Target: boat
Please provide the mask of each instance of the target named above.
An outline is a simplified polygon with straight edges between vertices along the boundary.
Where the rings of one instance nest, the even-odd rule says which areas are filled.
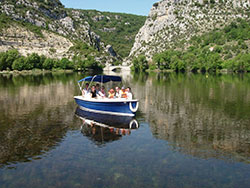
[[[112,99],[108,98],[92,98],[80,95],[81,96],[74,96],[74,98],[80,109],[86,111],[101,114],[105,114],[119,116],[131,116],[131,117],[135,116],[137,109],[138,111],[139,102],[137,99],[115,98]],[[123,79],[119,76],[103,75],[96,75],[94,76],[89,76],[82,79],[78,81],[78,85],[81,91],[82,91],[82,87],[85,81],[86,82],[90,82],[90,86],[92,82],[98,82],[102,84],[110,82],[121,82],[122,80]]]

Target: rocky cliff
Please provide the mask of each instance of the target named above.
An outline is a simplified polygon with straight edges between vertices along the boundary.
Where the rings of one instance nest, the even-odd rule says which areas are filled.
[[[6,51],[13,48],[17,49],[22,55],[27,56],[27,55],[32,53],[36,53],[39,55],[44,55],[47,57],[56,58],[60,59],[64,57],[68,57],[71,55],[69,51],[70,47],[72,47],[73,43],[68,39],[59,35],[54,34],[56,33],[49,32],[45,30],[41,32],[42,36],[39,36],[27,29],[18,25],[12,25],[12,26],[8,28],[3,31],[2,32],[0,36],[0,51]]]
[[[2,0],[0,6],[1,15],[7,15],[8,18],[11,18],[8,23],[0,24],[5,26],[0,34],[0,50],[5,51],[6,49],[15,48],[19,50],[24,55],[35,52],[36,53],[57,58],[61,58],[63,56],[70,57],[74,55],[71,53],[67,53],[70,47],[73,46],[74,41],[79,40],[95,47],[99,50],[105,47],[103,43],[100,42],[100,38],[93,32],[91,30],[88,23],[83,20],[76,26],[73,22],[81,15],[77,15],[74,17],[69,17],[66,10],[59,0],[42,1],[32,0],[19,0],[15,1],[9,0]],[[31,27],[35,27],[39,34],[30,28]]]
[[[112,40],[106,40],[105,36],[101,39],[100,34],[105,33],[109,36],[113,34],[118,28],[113,26],[119,24],[124,28],[130,28],[130,26],[138,23],[134,22],[125,24],[123,18],[127,16],[113,13],[110,17],[108,14],[97,11],[87,11],[71,9],[66,9],[59,0],[0,0],[0,51],[5,51],[9,49],[16,48],[24,55],[35,52],[41,55],[45,55],[50,57],[59,58],[66,57],[70,58],[78,53],[69,49],[77,49],[75,48],[69,48],[76,44],[85,43],[95,48],[95,52],[89,55],[94,56],[98,62],[114,62],[121,58],[120,52],[118,54],[111,44]],[[143,23],[140,23],[138,29],[133,31],[134,37]],[[127,54],[132,46],[134,38],[130,41],[131,45],[128,50]],[[103,27],[102,28],[103,21],[108,24]],[[95,26],[100,23],[99,28]],[[117,23],[113,22],[118,19]],[[99,30],[99,34],[95,32]],[[125,40],[126,36],[122,36]],[[8,21],[5,20],[7,17]],[[101,27],[103,31],[100,30]]]
[[[170,48],[178,48],[177,43],[182,41],[182,43],[185,47],[185,41],[189,40],[192,36],[199,35],[203,33],[211,31],[217,28],[222,28],[239,18],[249,20],[249,0],[163,0],[154,4],[150,12],[144,25],[140,30],[135,39],[135,42],[129,56],[131,57],[137,56],[140,54],[145,54],[148,59],[151,60],[153,54],[158,53]]]

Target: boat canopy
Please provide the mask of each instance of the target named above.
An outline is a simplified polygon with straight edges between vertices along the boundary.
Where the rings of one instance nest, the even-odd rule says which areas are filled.
[[[93,76],[89,76],[82,79],[77,82],[79,83],[83,81],[88,81],[99,82],[104,83],[112,81],[121,82],[122,80],[120,76],[116,76],[104,75],[97,75]]]

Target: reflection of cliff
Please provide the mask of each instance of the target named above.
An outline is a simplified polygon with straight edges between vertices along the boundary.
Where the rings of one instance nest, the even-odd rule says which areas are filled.
[[[148,76],[142,75],[134,78],[132,88],[137,97],[140,99],[140,106],[139,110],[145,113],[146,119],[150,122],[150,126],[153,134],[156,138],[167,140],[173,147],[183,152],[196,156],[205,158],[210,157],[232,157],[236,160],[250,162],[250,95],[249,77],[231,79],[231,75],[221,76],[211,76],[209,79],[202,75],[192,75],[158,74],[160,75]]]
[[[47,107],[53,107],[67,104],[68,101],[72,101],[72,96],[74,95],[74,91],[72,91],[75,87],[76,84],[71,82],[64,83],[63,81],[51,78],[48,83],[42,84],[34,79],[35,80],[22,80],[22,78],[13,78],[5,85],[9,86],[0,90],[0,101],[1,109],[9,109],[3,112],[7,116],[15,116],[23,114],[28,114],[32,113],[35,108],[40,105],[43,105]],[[28,83],[21,85],[22,81],[26,82]],[[10,87],[9,84],[14,84],[13,88]],[[14,82],[20,82],[20,86]]]
[[[63,77],[57,79],[53,78],[47,83],[42,84],[32,79],[23,84],[21,78],[15,80],[13,79],[7,79],[6,82],[2,82],[4,78],[0,74],[1,79],[0,80],[1,84],[4,83],[8,87],[1,85],[0,96],[0,155],[0,167],[11,163],[28,161],[33,159],[56,146],[59,141],[63,138],[70,126],[74,123],[72,119],[74,116],[75,105],[72,97],[75,91],[74,86],[75,84],[69,81],[64,82]],[[28,76],[25,78],[33,78],[37,79],[37,77],[32,76]],[[72,80],[74,77],[68,77],[67,80]]]

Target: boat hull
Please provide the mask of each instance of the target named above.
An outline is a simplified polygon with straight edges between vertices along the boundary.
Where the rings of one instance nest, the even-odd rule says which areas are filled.
[[[80,96],[75,96],[74,98],[80,109],[83,110],[95,113],[106,114],[121,116],[135,116],[135,114],[138,108],[139,103],[138,100],[115,99],[86,99]]]

